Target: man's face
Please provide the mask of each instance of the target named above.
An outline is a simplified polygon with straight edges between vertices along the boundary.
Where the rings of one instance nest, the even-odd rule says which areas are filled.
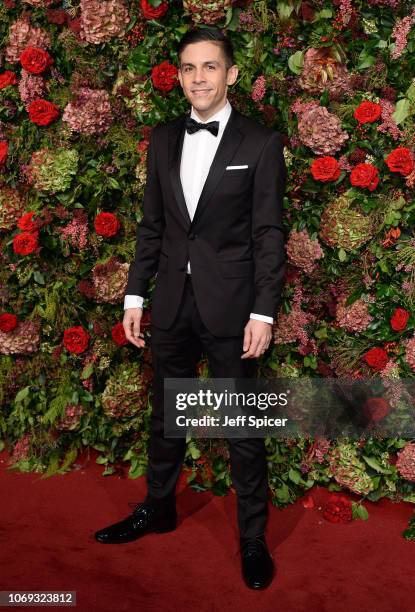
[[[221,45],[208,41],[201,41],[186,46],[181,55],[181,64],[179,70],[178,77],[186,97],[202,119],[206,120],[225,105],[227,94],[227,87],[235,82],[238,74],[238,69],[235,64],[227,71]]]

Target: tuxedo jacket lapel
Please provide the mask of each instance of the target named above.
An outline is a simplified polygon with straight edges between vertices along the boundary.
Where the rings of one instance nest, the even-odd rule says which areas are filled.
[[[177,122],[170,127],[168,143],[169,174],[177,203],[184,217],[186,223],[189,227],[196,223],[208,203],[233,156],[239,147],[244,136],[240,123],[240,115],[233,106],[230,115],[211,165],[199,199],[197,204],[195,213],[192,222],[187,208],[180,176],[180,166],[185,130],[185,122],[186,116],[190,116],[190,111],[182,116]]]

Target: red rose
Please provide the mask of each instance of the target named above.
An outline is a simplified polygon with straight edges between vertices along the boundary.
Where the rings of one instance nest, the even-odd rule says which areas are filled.
[[[353,186],[363,187],[367,187],[372,192],[377,186],[379,182],[379,178],[378,169],[370,163],[358,163],[352,170],[350,176],[350,181]]]
[[[363,358],[372,370],[377,371],[381,371],[386,365],[388,361],[388,356],[385,350],[378,347],[374,347],[365,354]]]
[[[366,418],[373,422],[377,422],[381,420],[388,415],[390,411],[390,407],[388,402],[384,398],[380,397],[370,397],[365,403],[363,407],[363,412]]]
[[[385,161],[391,171],[399,173],[403,175],[406,175],[413,171],[414,166],[414,162],[411,151],[405,147],[396,147],[385,159]]]
[[[14,85],[17,84],[17,78],[15,73],[9,70],[7,70],[1,74],[0,75],[0,89],[2,89],[10,85]]]
[[[28,109],[30,120],[34,123],[41,126],[47,126],[59,117],[59,110],[57,106],[50,102],[46,100],[40,99],[36,99],[29,104]]]
[[[141,8],[143,15],[146,19],[158,19],[163,16],[167,11],[169,6],[167,1],[162,0],[161,4],[157,7],[153,7],[147,0],[141,0]]]
[[[81,326],[75,326],[64,330],[64,336],[63,343],[65,347],[68,351],[72,353],[79,354],[83,352],[87,349],[90,337],[87,331]]]
[[[77,17],[73,19],[68,18],[68,28],[77,35],[78,35],[77,38],[80,39],[79,34],[81,30],[81,17]]]
[[[32,220],[33,216],[35,213],[34,211],[30,211],[21,216],[17,224],[18,228],[22,230],[31,232],[32,231],[36,231],[38,228],[37,224]]]
[[[4,332],[8,332],[14,330],[17,325],[18,319],[16,315],[14,314],[8,313],[4,313],[0,315],[0,331]]]
[[[113,213],[107,212],[102,212],[95,217],[94,226],[96,233],[105,237],[111,237],[117,234],[119,230],[121,225],[119,220]]]
[[[5,163],[7,159],[8,151],[8,142],[6,141],[0,141],[0,163],[1,165]]]
[[[177,76],[178,72],[177,68],[173,65],[167,60],[166,60],[158,65],[153,67],[151,75],[154,87],[162,91],[167,92],[173,89],[178,82],[178,78]]]
[[[62,25],[66,24],[67,20],[69,17],[65,11],[66,10],[60,9],[48,9],[46,12],[46,17],[50,23],[57,25]]]
[[[124,329],[123,324],[120,322],[113,326],[112,330],[111,331],[112,338],[114,341],[118,346],[122,346],[128,344],[129,341],[127,340]]]
[[[333,494],[325,505],[323,515],[325,519],[332,523],[346,523],[351,521],[353,517],[352,510],[352,506],[351,502],[348,498],[343,495],[339,495]]]
[[[391,317],[390,322],[391,326],[394,331],[402,331],[406,328],[408,321],[410,317],[410,313],[406,310],[402,308],[396,308]]]
[[[375,121],[381,117],[381,107],[379,104],[368,101],[364,101],[355,109],[354,114],[354,118],[361,123],[366,123]]]
[[[311,172],[314,179],[324,182],[334,181],[338,179],[340,175],[340,168],[338,163],[336,159],[330,156],[323,156],[314,160],[311,165]]]
[[[27,71],[34,74],[39,74],[43,72],[53,63],[53,59],[48,52],[41,48],[37,47],[28,46],[20,55],[20,61],[23,68]]]
[[[22,232],[22,233],[15,235],[13,239],[13,249],[16,254],[23,255],[27,255],[33,253],[37,249],[38,245],[38,232]]]

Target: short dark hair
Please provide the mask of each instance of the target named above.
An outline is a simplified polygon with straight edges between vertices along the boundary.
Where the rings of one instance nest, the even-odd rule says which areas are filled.
[[[226,69],[228,69],[235,63],[233,49],[231,41],[221,30],[215,27],[210,27],[208,28],[195,28],[187,31],[183,36],[178,44],[177,53],[180,66],[180,61],[181,53],[187,45],[202,41],[209,41],[219,43],[222,47],[222,51],[224,55]]]

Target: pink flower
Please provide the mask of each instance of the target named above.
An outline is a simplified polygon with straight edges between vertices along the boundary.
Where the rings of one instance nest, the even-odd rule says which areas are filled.
[[[415,370],[415,334],[413,337],[406,341],[405,359],[407,363],[414,372]]]
[[[262,75],[258,77],[254,83],[252,90],[251,95],[252,100],[259,102],[263,99],[266,91],[266,81],[265,77]]]
[[[324,257],[324,253],[317,239],[313,240],[310,237],[306,229],[299,231],[291,230],[286,248],[290,263],[302,269],[305,273],[310,273],[315,269],[317,260]]]
[[[391,58],[396,59],[400,57],[407,45],[407,37],[415,21],[415,7],[411,13],[411,14],[401,19],[396,22],[391,35],[395,40],[395,47],[391,53]]]

